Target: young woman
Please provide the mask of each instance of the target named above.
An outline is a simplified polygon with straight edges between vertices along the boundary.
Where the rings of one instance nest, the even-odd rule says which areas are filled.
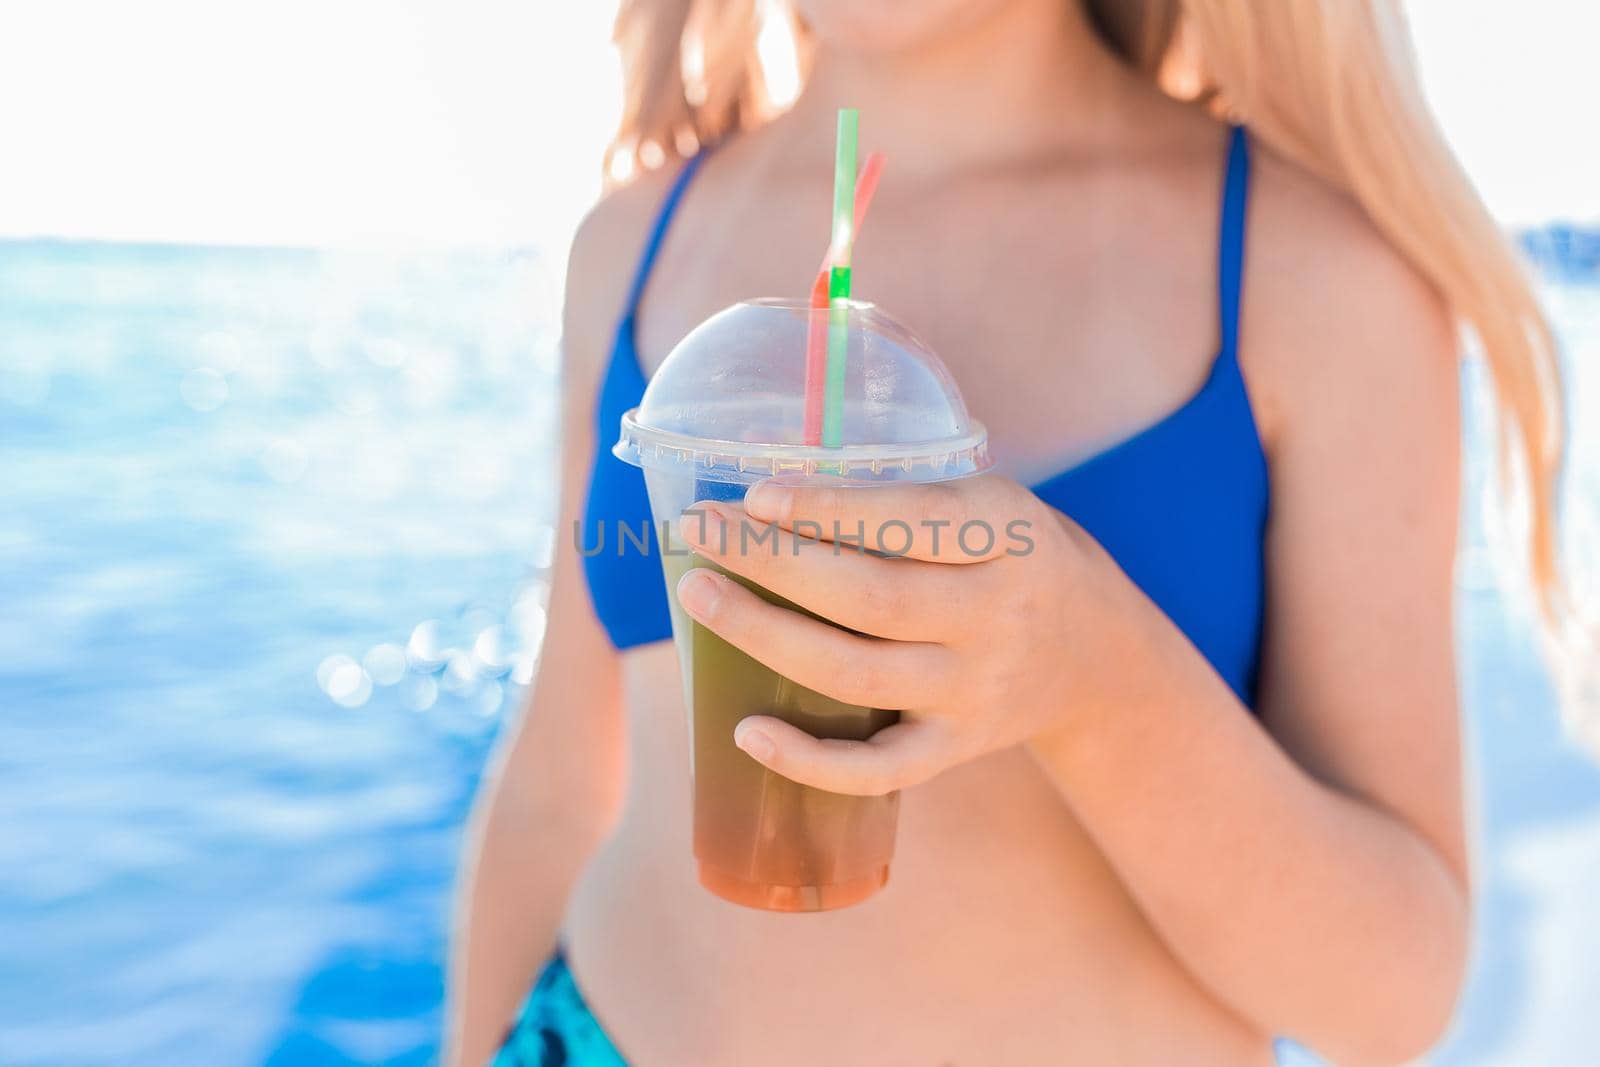
[[[769,487],[745,505],[762,522],[914,516],[1032,522],[1037,549],[1024,557],[942,559],[918,542],[909,561],[822,552],[743,558],[696,549],[856,632],[779,610],[700,568],[675,589],[686,611],[756,658],[830,696],[908,712],[867,745],[825,744],[765,717],[741,722],[735,740],[752,757],[794,780],[845,793],[904,791],[892,883],[864,905],[816,915],[770,914],[729,905],[697,886],[691,859],[685,716],[656,561],[581,557],[563,535],[539,677],[524,718],[507,731],[474,823],[453,989],[450,1062],[691,1067],[1269,1064],[1283,1034],[1342,1064],[1397,1064],[1423,1052],[1446,1026],[1463,972],[1470,905],[1452,649],[1451,586],[1458,497],[1458,332],[1464,324],[1481,339],[1530,492],[1536,580],[1554,590],[1548,499],[1560,449],[1549,339],[1525,279],[1421,108],[1393,0],[798,0],[807,78],[795,106],[770,121],[761,114],[749,1],[631,0],[620,24],[630,95],[615,158],[657,163],[595,208],[572,249],[565,328],[565,457],[561,526],[645,518],[640,476],[606,451],[651,370],[695,323],[742,297],[804,293],[827,227],[835,108],[859,107],[865,144],[890,162],[854,261],[861,292],[913,326],[943,356],[990,435],[1002,473],[935,488],[836,494]],[[685,89],[683,48],[703,68]]]

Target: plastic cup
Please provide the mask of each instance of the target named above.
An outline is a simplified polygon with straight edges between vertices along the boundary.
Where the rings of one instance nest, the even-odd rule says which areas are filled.
[[[875,306],[854,301],[815,311],[804,301],[758,300],[732,306],[702,323],[675,348],[652,378],[639,407],[624,415],[615,455],[643,469],[656,526],[662,532],[662,559],[689,716],[694,848],[701,884],[731,902],[776,911],[819,911],[864,901],[886,884],[894,846],[899,796],[855,797],[803,786],[763,768],[732,743],[735,725],[749,714],[774,715],[818,737],[862,740],[898,720],[898,711],[847,705],[780,676],[694,622],[677,605],[676,584],[689,567],[714,565],[690,553],[672,530],[673,520],[699,500],[740,501],[751,484],[774,475],[862,487],[947,481],[989,468],[984,427],[971,419],[952,377],[929,348]],[[813,315],[846,334],[840,446],[805,445],[807,337]],[[733,575],[773,603],[801,609]],[[898,547],[904,536],[890,531],[885,540]],[[866,531],[866,548],[874,548],[874,531]],[[768,543],[741,551],[774,551]]]

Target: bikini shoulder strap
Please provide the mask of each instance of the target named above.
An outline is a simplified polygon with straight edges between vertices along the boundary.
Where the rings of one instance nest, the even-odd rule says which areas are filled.
[[[1221,358],[1236,362],[1250,174],[1250,153],[1248,136],[1242,126],[1233,126],[1230,138],[1220,222],[1218,273],[1222,349]]]
[[[681,198],[702,161],[708,153],[701,151],[687,160],[674,180],[659,210],[645,246],[632,283],[624,309],[624,320],[631,319],[635,314],[655,261]]]

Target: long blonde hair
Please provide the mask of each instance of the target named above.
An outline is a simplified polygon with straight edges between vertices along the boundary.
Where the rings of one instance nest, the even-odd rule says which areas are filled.
[[[1248,125],[1256,138],[1354,197],[1385,236],[1432,284],[1479,342],[1492,379],[1499,413],[1502,470],[1517,475],[1527,506],[1528,562],[1545,614],[1554,621],[1563,602],[1554,506],[1565,444],[1554,339],[1521,262],[1455,160],[1426,108],[1416,79],[1407,26],[1394,0],[1083,0],[1097,29],[1119,56],[1177,97],[1200,100]],[[640,166],[651,167],[767,117],[771,109],[756,42],[762,19],[756,0],[625,0],[616,23],[625,81],[623,119],[606,159],[607,172],[618,179]]]

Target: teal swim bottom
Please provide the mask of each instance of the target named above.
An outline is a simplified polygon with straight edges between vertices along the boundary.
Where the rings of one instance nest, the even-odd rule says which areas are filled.
[[[626,1063],[585,1002],[562,955],[558,950],[543,968],[519,1012],[518,1019],[489,1067],[628,1067]],[[1317,1067],[1322,1063],[1291,1042],[1279,1039],[1275,1049],[1280,1067]]]
[[[562,955],[559,950],[545,965],[519,1012],[517,1020],[490,1067],[627,1067],[626,1063],[586,1004]]]

